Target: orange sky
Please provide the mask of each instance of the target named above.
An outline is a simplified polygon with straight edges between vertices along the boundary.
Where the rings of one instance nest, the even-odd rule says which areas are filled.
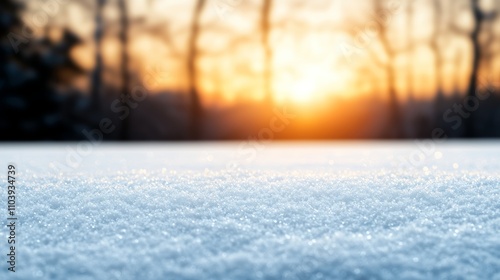
[[[385,57],[376,38],[369,38],[361,48],[352,49],[356,44],[356,37],[369,32],[369,23],[373,16],[371,0],[329,1],[277,1],[272,14],[274,28],[271,38],[274,51],[273,68],[274,73],[273,86],[274,96],[278,101],[317,102],[329,95],[371,94],[375,91],[383,92],[385,87],[385,72],[370,61],[367,49],[371,49],[383,61]],[[197,64],[205,103],[216,97],[230,101],[238,98],[259,99],[262,95],[263,54],[258,31],[260,0],[213,0],[208,2],[202,18],[202,35],[199,42],[200,50],[204,53]],[[141,19],[145,24],[141,26],[135,25],[131,30],[130,52],[133,59],[133,68],[143,77],[152,69],[164,73],[155,78],[159,82],[152,90],[186,89],[184,63],[188,32],[194,1],[157,0],[153,1],[133,0],[131,4],[130,15],[133,20]],[[396,87],[400,96],[406,96],[408,91],[408,68],[412,71],[413,92],[423,98],[434,92],[436,87],[434,62],[435,56],[429,45],[433,30],[431,22],[433,12],[428,0],[421,0],[414,7],[414,19],[410,29],[416,43],[410,52],[401,51],[396,57],[395,62],[397,82]],[[442,54],[445,60],[442,71],[445,90],[450,91],[456,87],[465,89],[470,62],[470,43],[466,37],[458,35],[443,37]],[[67,2],[51,20],[56,23],[68,25],[87,40],[87,44],[75,52],[75,56],[88,70],[93,67],[93,49],[91,39],[94,27],[92,15],[89,8],[85,9],[79,4]],[[104,50],[106,63],[110,68],[118,62],[120,46],[115,35],[117,30],[115,23],[118,17],[114,4],[109,3],[106,10],[108,29]],[[392,13],[392,17],[387,22],[391,32],[390,42],[396,49],[404,48],[408,37],[405,7],[401,1]],[[453,17],[466,31],[470,26],[470,13],[453,13]],[[160,26],[161,32],[154,34],[147,29],[153,26]],[[443,20],[447,20],[451,11],[449,7],[443,15]],[[444,5],[448,5],[453,0],[443,0]],[[492,65],[498,69],[498,58]],[[33,5],[32,13],[37,11]],[[299,7],[300,2],[307,3]]]

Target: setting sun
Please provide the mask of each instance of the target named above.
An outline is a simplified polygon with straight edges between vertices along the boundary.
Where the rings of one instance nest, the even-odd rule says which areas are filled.
[[[37,29],[33,37],[48,38],[33,47],[50,59],[52,52],[68,51],[69,58],[56,61],[72,61],[51,72],[63,84],[56,86],[68,90],[72,87],[90,100],[89,104],[108,112],[118,113],[118,119],[129,109],[134,109],[135,135],[148,138],[142,129],[150,114],[158,120],[153,134],[169,139],[198,138],[203,130],[207,138],[239,139],[267,120],[254,118],[265,108],[289,106],[300,113],[293,130],[278,137],[285,138],[336,138],[424,136],[435,125],[446,123],[441,117],[451,106],[453,115],[447,115],[447,120],[457,120],[453,104],[460,103],[459,96],[476,96],[473,86],[484,88],[498,83],[500,60],[496,49],[500,17],[493,19],[472,18],[471,9],[451,1],[437,0],[433,1],[343,0],[280,1],[268,0],[222,1],[191,0],[185,1],[155,1],[120,0],[116,1],[97,1],[98,6],[83,5],[79,1],[70,3],[58,14],[51,14],[44,28],[37,28],[45,1],[31,1],[22,13],[27,25]],[[147,89],[148,98],[142,105],[127,103],[125,97],[134,96],[138,89]],[[25,33],[10,44],[14,49],[37,42]],[[113,137],[129,138],[128,124],[125,120],[122,134]],[[476,37],[467,35],[475,25],[481,30]],[[483,6],[484,12],[489,13],[499,8]],[[330,123],[328,132],[319,124],[326,122]],[[453,31],[447,26],[455,26],[460,32]],[[448,134],[455,135],[463,133],[457,130]]]
[[[295,86],[293,88],[290,94],[292,101],[299,102],[307,102],[312,100],[314,96],[313,95],[315,91],[315,85],[314,81],[306,80],[302,80],[297,82]]]
[[[338,1],[328,7],[317,4],[305,5],[299,10],[286,2],[276,2],[273,8],[275,12],[270,15],[270,30],[268,40],[271,56],[266,58],[261,40],[262,32],[254,13],[258,11],[258,1],[251,1],[256,7],[240,4],[230,8],[222,14],[214,12],[213,6],[209,3],[200,19],[200,28],[198,36],[196,67],[197,84],[201,100],[207,104],[242,102],[248,100],[260,101],[265,98],[263,77],[265,73],[264,63],[267,59],[271,68],[272,99],[279,103],[292,102],[299,104],[320,102],[333,96],[345,96],[352,97],[387,90],[387,74],[381,64],[386,63],[387,56],[381,48],[379,34],[370,29],[370,13],[362,9],[366,3],[357,7],[360,13],[367,13],[367,21],[358,23],[351,13],[354,5],[342,4]],[[189,18],[181,18],[173,13],[163,20],[152,11],[151,22],[129,33],[129,49],[131,63],[141,73],[136,73],[139,77],[148,76],[147,69],[160,68],[169,78],[155,79],[156,83],[152,89],[156,92],[173,91],[180,93],[186,92],[189,87],[186,60],[188,53],[184,50],[189,38],[186,31],[191,23]],[[427,44],[416,44],[409,53],[402,52],[392,57],[396,79],[394,87],[402,99],[406,98],[410,83],[412,83],[415,98],[429,98],[433,94],[437,85],[429,65],[433,65],[436,56]],[[455,76],[444,79],[442,87],[446,92],[466,88],[469,55],[466,51],[460,65],[454,62],[452,55],[469,48],[466,38],[449,39],[450,55],[443,59],[443,73],[447,68],[456,70],[445,72],[446,76]],[[117,35],[111,32],[103,40],[103,52],[108,69],[119,68],[121,46]],[[388,32],[397,39],[393,43],[406,44],[406,32],[400,18],[407,11],[395,11]],[[192,1],[184,3],[169,2],[168,10],[190,11],[194,5]],[[88,43],[78,54],[90,67],[93,49]],[[427,26],[421,26],[418,31],[422,33],[433,31]],[[83,29],[77,26],[76,30],[91,36],[89,28]],[[139,2],[133,0],[131,4],[135,11]],[[387,94],[380,94],[379,98],[387,98]]]

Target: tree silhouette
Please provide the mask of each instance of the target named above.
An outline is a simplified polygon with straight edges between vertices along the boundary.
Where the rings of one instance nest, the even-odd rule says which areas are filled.
[[[270,26],[272,6],[273,6],[273,0],[263,0],[261,11],[261,28],[262,44],[264,52],[264,71],[263,75],[264,85],[264,99],[266,104],[271,106],[273,97],[272,96],[272,81],[273,77],[272,64],[273,57],[272,48],[270,44],[270,38],[271,26]]]
[[[201,125],[202,111],[198,85],[197,69],[196,65],[198,60],[199,51],[197,46],[200,32],[200,18],[207,0],[197,0],[195,6],[192,19],[190,31],[190,36],[188,41],[187,64],[188,88],[190,100],[189,125],[189,137],[193,140],[200,140],[201,134]]]
[[[127,100],[130,99],[131,93],[129,85],[130,80],[129,65],[129,59],[128,48],[129,42],[128,33],[129,25],[127,4],[126,0],[118,0],[118,6],[120,13],[120,25],[121,27],[119,37],[121,44],[121,54],[120,52],[121,60],[120,72],[121,78],[121,97],[123,105],[128,109],[128,113],[122,121],[121,139],[125,140],[129,139],[130,121],[132,111]]]
[[[499,34],[496,34],[496,28],[497,24],[495,20],[492,19],[487,22],[487,26],[485,26],[487,33],[486,39],[483,41],[482,54],[481,52],[482,60],[484,63],[484,70],[494,72],[495,68],[495,57],[500,50],[497,45],[498,44]],[[494,11],[494,15],[496,16],[500,9],[500,1],[494,1],[494,6],[492,7]]]
[[[396,71],[394,63],[395,57],[397,53],[395,49],[392,48],[389,37],[388,22],[391,17],[390,13],[393,12],[385,6],[385,1],[381,0],[377,0],[374,2],[376,18],[375,22],[378,29],[378,38],[387,57],[387,61],[381,64],[386,74],[386,79],[389,102],[389,117],[385,133],[388,138],[398,138],[403,137],[403,132],[402,127],[400,110],[395,87],[395,73]]]
[[[413,2],[408,2],[406,8],[407,17],[406,20],[407,39],[406,46],[408,54],[407,57],[407,65],[406,63],[407,69],[407,88],[408,100],[412,103],[414,97],[413,94],[413,61],[412,57],[413,53],[412,52],[414,48],[413,43],[414,45],[413,36]]]
[[[414,74],[413,69],[414,65],[413,54],[414,47],[413,28],[413,2],[409,1],[406,4],[406,33],[407,31],[406,50],[407,53],[406,58],[406,79],[407,101],[407,105],[409,109],[413,108],[415,102],[414,97]],[[406,110],[406,116],[407,123],[412,124],[414,123],[414,110]],[[405,135],[413,135],[414,131],[412,125],[407,126]]]
[[[438,122],[440,122],[443,111],[444,102],[443,81],[442,73],[443,57],[441,53],[440,40],[442,37],[442,24],[441,20],[442,14],[441,0],[433,0],[433,6],[434,10],[433,19],[434,30],[430,42],[430,46],[434,54],[434,60],[435,76],[436,86],[435,109],[435,115]]]
[[[105,0],[97,0],[96,4],[95,15],[94,46],[95,44],[95,56],[94,58],[95,64],[91,80],[91,97],[92,109],[96,111],[100,111],[100,100],[101,96],[100,92],[102,85],[103,59],[102,61],[102,40],[104,31],[103,9],[105,4]]]
[[[35,38],[32,32],[30,37],[26,37],[26,26],[23,26],[19,16],[22,11],[23,7],[18,1],[7,0],[0,3],[0,35],[8,40],[0,40],[0,58],[3,62],[0,66],[0,127],[1,133],[0,139],[7,140],[60,140],[77,139],[81,138],[81,129],[90,124],[88,121],[76,115],[82,99],[77,97],[75,106],[75,93],[71,89],[72,80],[85,72],[72,59],[70,54],[74,47],[80,43],[80,39],[74,34],[66,29],[62,29],[62,37],[56,41],[44,37]],[[65,89],[65,95],[60,94]]]
[[[480,63],[481,55],[481,44],[479,38],[482,27],[485,21],[493,19],[496,15],[496,13],[486,13],[482,11],[479,4],[479,0],[470,0],[470,6],[473,16],[474,21],[474,25],[473,29],[470,33],[469,36],[472,43],[472,63],[470,75],[468,81],[467,96],[475,98],[478,84],[478,72]],[[474,114],[473,112],[469,117],[465,119],[465,130],[464,137],[468,138],[472,138],[477,136],[475,127]]]

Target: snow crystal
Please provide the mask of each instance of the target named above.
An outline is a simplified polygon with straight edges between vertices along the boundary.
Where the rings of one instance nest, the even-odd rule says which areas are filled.
[[[0,279],[304,279],[500,279],[500,145],[494,142],[469,143],[465,142],[437,144],[424,147],[414,142],[341,143],[267,143],[257,146],[250,143],[210,144],[102,144],[89,150],[78,149],[78,145],[0,145],[0,160],[5,170],[8,162],[15,163],[20,173],[17,180],[19,225],[17,273],[7,272],[6,259],[7,241],[0,242],[2,268]],[[6,190],[2,187],[1,206],[6,207]],[[4,226],[1,235],[8,235]]]

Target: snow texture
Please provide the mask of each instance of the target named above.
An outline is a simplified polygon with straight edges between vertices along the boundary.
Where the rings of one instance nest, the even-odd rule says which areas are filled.
[[[316,279],[500,279],[500,144],[496,142],[450,142],[438,145],[432,142],[274,143],[245,143],[215,144],[100,144],[92,148],[84,143],[48,145],[4,144],[0,146],[0,161],[6,175],[7,163],[14,162],[19,172],[17,180],[18,216],[17,273],[8,272],[6,263],[7,245],[6,237],[0,242],[1,264],[0,279]],[[2,187],[0,199],[2,210],[0,218],[6,223],[6,188]],[[69,169],[67,159],[71,163],[82,162]],[[2,236],[7,236],[7,229],[2,227]]]

